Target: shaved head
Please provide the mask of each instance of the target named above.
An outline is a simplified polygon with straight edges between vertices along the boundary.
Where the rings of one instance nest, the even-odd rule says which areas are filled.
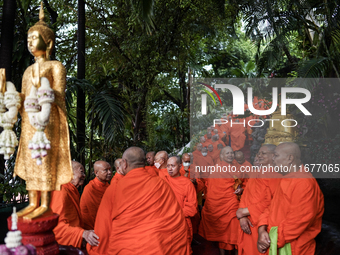
[[[82,164],[76,161],[72,161],[73,179],[69,182],[71,183],[77,188],[82,185],[83,185],[85,178],[85,173],[84,168]]]
[[[119,165],[122,159],[121,158],[117,158],[119,159],[116,159],[114,163],[114,167],[116,168],[116,172],[119,167]]]
[[[273,153],[274,153],[276,146],[277,145],[271,144],[264,144],[263,146],[267,147],[268,151],[272,152]]]
[[[154,160],[154,164],[158,169],[162,169],[166,168],[167,164],[168,157],[168,153],[165,151],[160,151],[156,153]]]
[[[145,154],[143,150],[141,148],[137,147],[131,147],[124,151],[122,158],[122,161],[120,165],[121,167],[122,172],[126,175],[128,172],[136,168],[140,168],[145,166]]]
[[[181,163],[181,158],[180,157],[176,155],[177,156],[173,156],[169,157],[169,159],[168,160],[173,158],[177,161],[175,162],[180,165]]]
[[[100,181],[104,183],[109,182],[112,176],[112,174],[111,167],[109,163],[105,161],[103,161],[99,160],[101,161],[96,161],[94,164],[94,172],[96,176],[96,178]]]
[[[143,150],[141,148],[137,147],[129,147],[123,154],[122,159],[124,159],[131,165],[135,165],[140,167],[140,166],[144,167],[145,158],[145,154]]]
[[[212,141],[214,142],[219,140],[219,136],[217,134],[212,136]]]
[[[191,158],[189,154],[188,153],[184,153],[182,156],[182,162],[190,162]]]
[[[116,159],[114,163],[114,168],[115,166],[116,172],[118,172],[120,174],[124,175],[124,174],[121,169],[120,164],[122,160],[123,159],[120,158]]]
[[[220,159],[230,164],[231,164],[234,159],[234,153],[233,149],[229,146],[225,146],[225,147],[221,149],[220,154]]]
[[[109,163],[105,161],[99,160],[100,161],[96,161],[93,166],[94,168],[94,172],[96,173],[101,166],[106,165],[108,164],[109,166]]]
[[[155,153],[154,151],[151,151],[147,153],[146,156],[147,164],[148,162],[149,166],[153,166],[154,165],[154,161]]]
[[[235,159],[239,164],[243,164],[245,162],[245,158],[243,152],[241,151],[235,151]]]
[[[294,165],[292,166],[300,165],[301,163],[301,152],[299,147],[296,143],[290,142],[284,142],[286,143],[282,143],[277,146],[274,153],[273,162],[275,166],[281,166],[285,167],[285,166],[289,167],[290,170],[294,170],[296,168],[292,168],[289,166]]]

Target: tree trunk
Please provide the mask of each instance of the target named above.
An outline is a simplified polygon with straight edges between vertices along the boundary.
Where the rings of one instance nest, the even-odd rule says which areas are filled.
[[[11,76],[12,53],[13,49],[14,28],[14,24],[16,9],[16,1],[12,0],[4,0],[3,9],[2,24],[1,31],[1,35],[0,62],[0,68],[5,68],[6,70],[6,80],[10,81],[12,77]]]
[[[78,161],[85,166],[85,92],[79,86],[78,90],[77,101],[77,143]],[[77,79],[85,79],[85,0],[78,0],[78,32],[77,36],[78,42],[78,50],[77,71]]]

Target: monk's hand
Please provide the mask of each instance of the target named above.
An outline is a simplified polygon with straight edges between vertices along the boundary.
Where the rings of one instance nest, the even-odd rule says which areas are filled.
[[[243,208],[239,208],[236,212],[237,219],[239,220],[244,217],[246,216],[243,214]]]
[[[269,235],[266,228],[268,227],[264,225],[258,228],[258,234],[259,232],[258,240],[257,244],[258,250],[260,253],[265,253],[266,251],[270,246],[270,240]]]
[[[238,195],[242,195],[243,191],[243,188],[237,188],[234,193],[234,194]]]
[[[245,232],[245,233],[250,235],[251,233],[250,226],[253,227],[253,226],[251,222],[248,218],[249,217],[244,217],[239,220],[240,222],[241,229]]]
[[[98,246],[99,242],[98,240],[99,238],[94,232],[94,230],[84,230],[83,235],[83,237],[86,241],[88,243],[92,246]]]

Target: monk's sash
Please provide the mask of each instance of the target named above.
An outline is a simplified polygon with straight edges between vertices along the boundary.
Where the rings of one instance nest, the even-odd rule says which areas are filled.
[[[271,240],[269,251],[269,255],[277,255],[277,250],[278,232],[278,227],[271,227],[269,234],[270,242]],[[288,242],[284,247],[280,248],[279,249],[279,255],[292,255],[290,242],[289,244]]]

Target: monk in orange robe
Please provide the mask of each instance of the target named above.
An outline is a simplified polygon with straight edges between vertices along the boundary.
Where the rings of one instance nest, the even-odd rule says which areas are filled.
[[[208,166],[212,166],[215,164],[210,156],[208,156],[208,151],[206,147],[204,147],[203,149],[202,147],[202,152],[200,156],[194,156],[193,163],[193,165],[195,173],[199,172],[196,170],[200,169],[199,174],[200,172],[200,178],[206,178],[210,175],[209,174],[206,170],[208,169]]]
[[[112,174],[111,167],[109,163],[104,161],[96,161],[94,165],[94,172],[96,177],[88,183],[85,187],[80,200],[80,206],[82,217],[82,225],[84,229],[89,230],[93,230],[96,216],[99,205],[103,195],[109,184],[108,182],[111,180]]]
[[[214,145],[209,145],[208,148],[208,157],[209,155],[212,159],[214,163],[215,164],[216,164],[216,160],[219,159],[221,148],[222,150],[223,146],[220,142],[220,144],[218,144],[216,149],[212,146]]]
[[[215,128],[214,131],[214,137],[215,135],[218,139],[217,138],[218,143],[220,143],[224,144],[223,137],[227,135],[221,131],[223,130]],[[215,149],[215,146],[214,147]],[[217,146],[216,147],[217,149]]]
[[[160,178],[149,174],[144,170],[145,155],[143,149],[136,147],[130,147],[123,153],[121,165],[122,170],[125,175],[117,184],[112,201],[112,209],[110,213],[111,221],[111,231],[108,250],[106,254],[110,255],[115,254],[122,254],[126,255],[139,254],[189,254],[189,249],[187,239],[187,228],[185,218],[181,208],[173,192],[168,184]],[[154,160],[159,163],[157,159]]]
[[[240,226],[238,238],[238,255],[257,254],[261,254],[257,249],[257,241],[258,239],[257,224],[259,217],[269,205],[275,192],[277,186],[279,185],[280,179],[270,174],[272,178],[263,178],[260,173],[253,171],[255,172],[250,173],[250,177],[248,181],[240,202],[239,208],[236,213],[237,217],[239,220]],[[271,144],[266,144],[261,147],[257,155],[258,158],[261,165],[266,167],[273,166],[272,157],[273,159],[274,151],[276,146]],[[278,177],[282,177],[280,174],[276,173]],[[256,178],[261,176],[262,178]],[[236,151],[235,156],[236,158]]]
[[[155,152],[153,151],[146,153],[146,160],[148,164],[148,166],[145,166],[145,168],[147,171],[148,172],[152,175],[158,175],[159,173],[159,171],[155,166],[154,164]]]
[[[235,182],[233,176],[237,175],[243,182],[242,175],[236,173],[232,173],[227,171],[228,172],[218,173],[211,176],[215,178],[209,178],[208,183],[208,188],[207,197],[201,215],[201,222],[199,230],[199,234],[207,240],[219,242],[220,254],[225,254],[225,250],[232,250],[236,248],[239,225],[236,215],[236,212],[239,207],[239,201],[236,196],[234,186]],[[231,147],[227,146],[221,150],[220,160],[218,162],[219,166],[229,168],[234,159],[234,153]]]
[[[238,120],[234,120],[233,123],[232,127],[230,127],[230,131],[231,145],[234,151],[242,149],[244,146],[246,137],[245,134],[246,129],[243,124],[243,122],[238,123],[240,124],[234,124],[239,122]]]
[[[195,149],[192,153],[192,154],[195,158],[195,155],[201,155],[201,151],[203,147],[201,143],[198,143],[196,146],[196,151]]]
[[[207,141],[208,137],[209,132],[211,135],[212,129],[213,128],[209,127],[207,129],[207,134],[204,135],[204,137]]]
[[[316,245],[314,239],[321,230],[322,221],[322,217],[324,210],[324,198],[319,186],[312,174],[305,171],[300,159],[301,155],[300,149],[298,145],[294,143],[282,143],[277,146],[274,153],[273,162],[275,167],[286,167],[289,172],[280,172],[284,175],[275,193],[270,205],[259,218],[258,225],[258,232],[259,236],[258,241],[258,250],[262,253],[268,254],[268,249],[271,243],[268,232],[270,232],[273,227],[277,227],[277,248],[281,248],[290,242],[290,246],[292,254],[306,255],[314,254]]]
[[[61,245],[72,246],[79,248],[81,248],[82,242],[84,238],[89,244],[94,246],[98,244],[98,237],[93,231],[89,230],[85,230],[81,227],[82,223],[81,219],[80,202],[80,196],[77,188],[83,185],[85,177],[84,171],[84,167],[78,162],[72,161],[72,166],[74,175],[73,179],[69,183],[62,185],[60,191],[51,191],[51,199],[50,206],[53,212],[59,214],[58,224],[53,230],[57,243]]]
[[[212,141],[213,149],[216,150],[217,150],[218,143],[219,144],[224,144],[224,142],[219,139],[219,135],[217,134],[212,137]]]
[[[111,232],[111,222],[112,224],[111,216],[112,204],[117,184],[124,176],[123,172],[122,172],[119,164],[122,158],[115,160],[116,172],[115,177],[111,181],[110,186],[106,190],[102,198],[100,205],[98,209],[96,220],[95,219],[94,231],[99,238],[99,242],[98,246],[92,246],[88,243],[86,247],[87,251],[90,255],[102,255],[107,254],[108,249],[109,245],[109,239]]]
[[[179,171],[181,166],[181,159],[177,156],[173,156],[168,159],[167,165],[168,175],[163,178],[166,180],[174,192],[174,193],[179,204],[183,211],[186,221],[188,229],[188,239],[187,241],[190,248],[190,254],[192,254],[191,248],[191,244],[193,237],[193,229],[192,225],[191,218],[195,216],[197,212],[197,200],[195,188],[193,184],[189,179],[185,177],[180,175]]]
[[[235,160],[239,165],[240,169],[242,166],[242,169],[248,169],[250,168],[251,170],[252,166],[251,163],[246,160],[245,159],[244,155],[242,151],[236,151],[234,152],[235,156]]]
[[[180,169],[180,174],[181,176],[188,177],[190,180],[190,172],[191,158],[189,154],[188,153],[184,153],[182,156],[182,165]]]
[[[158,169],[158,173],[159,177],[163,178],[166,175],[168,175],[167,168],[168,153],[165,151],[160,151],[156,153],[154,160],[154,164],[157,169]]]

